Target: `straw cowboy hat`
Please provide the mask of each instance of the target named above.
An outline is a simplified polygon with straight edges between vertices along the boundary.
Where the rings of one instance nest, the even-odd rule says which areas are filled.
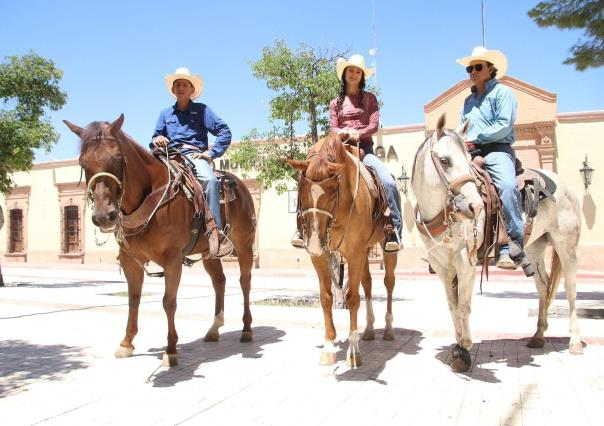
[[[471,55],[457,60],[456,62],[465,67],[469,66],[472,61],[486,61],[492,63],[497,70],[497,78],[503,77],[507,71],[507,58],[501,51],[495,50],[489,50],[482,46],[476,46],[473,50]]]
[[[363,56],[359,54],[353,54],[347,61],[343,58],[338,58],[336,66],[336,70],[338,78],[342,81],[342,76],[345,68],[349,66],[353,66],[361,69],[364,73],[365,80],[367,80],[372,76],[375,71],[375,68],[367,68],[365,65],[365,60]]]
[[[170,93],[174,97],[176,97],[172,91],[173,85],[174,82],[179,79],[183,79],[189,81],[193,86],[195,90],[191,96],[191,99],[195,99],[200,96],[203,90],[204,85],[201,76],[192,74],[187,67],[181,67],[176,69],[174,73],[165,76],[166,85]]]

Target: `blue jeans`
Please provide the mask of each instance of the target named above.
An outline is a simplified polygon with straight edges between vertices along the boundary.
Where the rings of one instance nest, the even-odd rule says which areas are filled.
[[[401,203],[400,196],[394,179],[384,164],[372,153],[366,153],[363,162],[365,165],[373,167],[376,171],[379,178],[383,185],[384,185],[389,207],[391,211],[392,221],[398,236],[402,236]]]
[[[516,241],[522,249],[524,246],[524,223],[522,218],[521,203],[521,194],[517,188],[515,168],[515,154],[512,147],[508,144],[502,143],[498,143],[481,147],[486,164],[486,168],[490,174],[499,193],[505,218],[506,231],[511,240]],[[501,252],[507,252],[507,246],[503,246]]]
[[[211,164],[207,160],[200,158],[195,159],[191,157],[192,152],[183,151],[183,154],[194,164],[198,178],[201,182],[205,193],[206,201],[211,212],[215,220],[217,226],[219,230],[223,230],[223,226],[220,211],[219,199],[220,193],[220,183],[214,174]]]

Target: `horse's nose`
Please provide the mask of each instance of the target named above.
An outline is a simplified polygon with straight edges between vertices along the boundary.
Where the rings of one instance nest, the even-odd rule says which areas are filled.
[[[94,215],[93,214],[91,219],[94,225],[98,227],[99,225],[98,221],[96,220],[96,216]]]
[[[109,221],[112,222],[114,222],[117,218],[118,215],[117,210],[113,210],[109,212],[107,216]]]

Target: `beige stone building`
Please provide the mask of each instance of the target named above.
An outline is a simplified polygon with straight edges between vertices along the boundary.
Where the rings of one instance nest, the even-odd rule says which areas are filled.
[[[86,203],[84,185],[80,183],[80,169],[76,159],[35,164],[31,172],[14,174],[16,186],[9,194],[0,197],[0,204],[4,210],[6,225],[0,232],[0,261],[114,263],[118,247],[112,236],[99,233],[92,224],[89,209]],[[579,268],[599,268],[604,257],[604,222],[597,214],[598,206],[604,205],[604,170],[598,170],[604,162],[604,111],[559,113],[555,94],[510,77],[503,77],[502,82],[512,88],[518,99],[515,150],[525,166],[551,170],[559,174],[575,191],[581,203],[582,213],[582,232],[579,250]],[[292,191],[279,195],[273,190],[263,190],[255,179],[245,179],[256,203],[259,223],[256,239],[256,265],[265,268],[310,267],[309,255],[304,251],[292,248],[289,242],[295,228],[295,182],[289,183]],[[442,113],[447,113],[448,127],[457,126],[461,104],[469,92],[470,81],[463,80],[424,106],[425,118],[424,123],[382,128],[376,138],[376,153],[385,163],[395,177],[401,177],[403,168],[409,176],[415,152]],[[403,240],[405,247],[399,254],[399,268],[425,268],[421,258],[426,255],[413,221],[414,196],[401,185],[404,226]],[[595,170],[590,188],[585,188],[580,172],[586,158]],[[238,173],[224,158],[217,166]],[[377,249],[372,260],[379,263],[380,255]]]

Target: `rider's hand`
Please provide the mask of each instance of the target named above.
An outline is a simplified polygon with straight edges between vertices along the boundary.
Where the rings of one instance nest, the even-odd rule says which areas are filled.
[[[194,159],[204,159],[208,162],[210,163],[214,160],[213,159],[207,152],[197,152],[190,155],[190,157]]]
[[[358,142],[359,140],[359,133],[357,130],[349,128],[345,128],[338,131],[339,136],[340,135],[342,142]]]
[[[470,152],[476,150],[478,148],[474,141],[467,141],[465,142],[466,144],[467,150]]]
[[[169,142],[169,139],[164,136],[161,135],[156,137],[153,140],[154,146],[158,148],[163,148],[167,146]]]

